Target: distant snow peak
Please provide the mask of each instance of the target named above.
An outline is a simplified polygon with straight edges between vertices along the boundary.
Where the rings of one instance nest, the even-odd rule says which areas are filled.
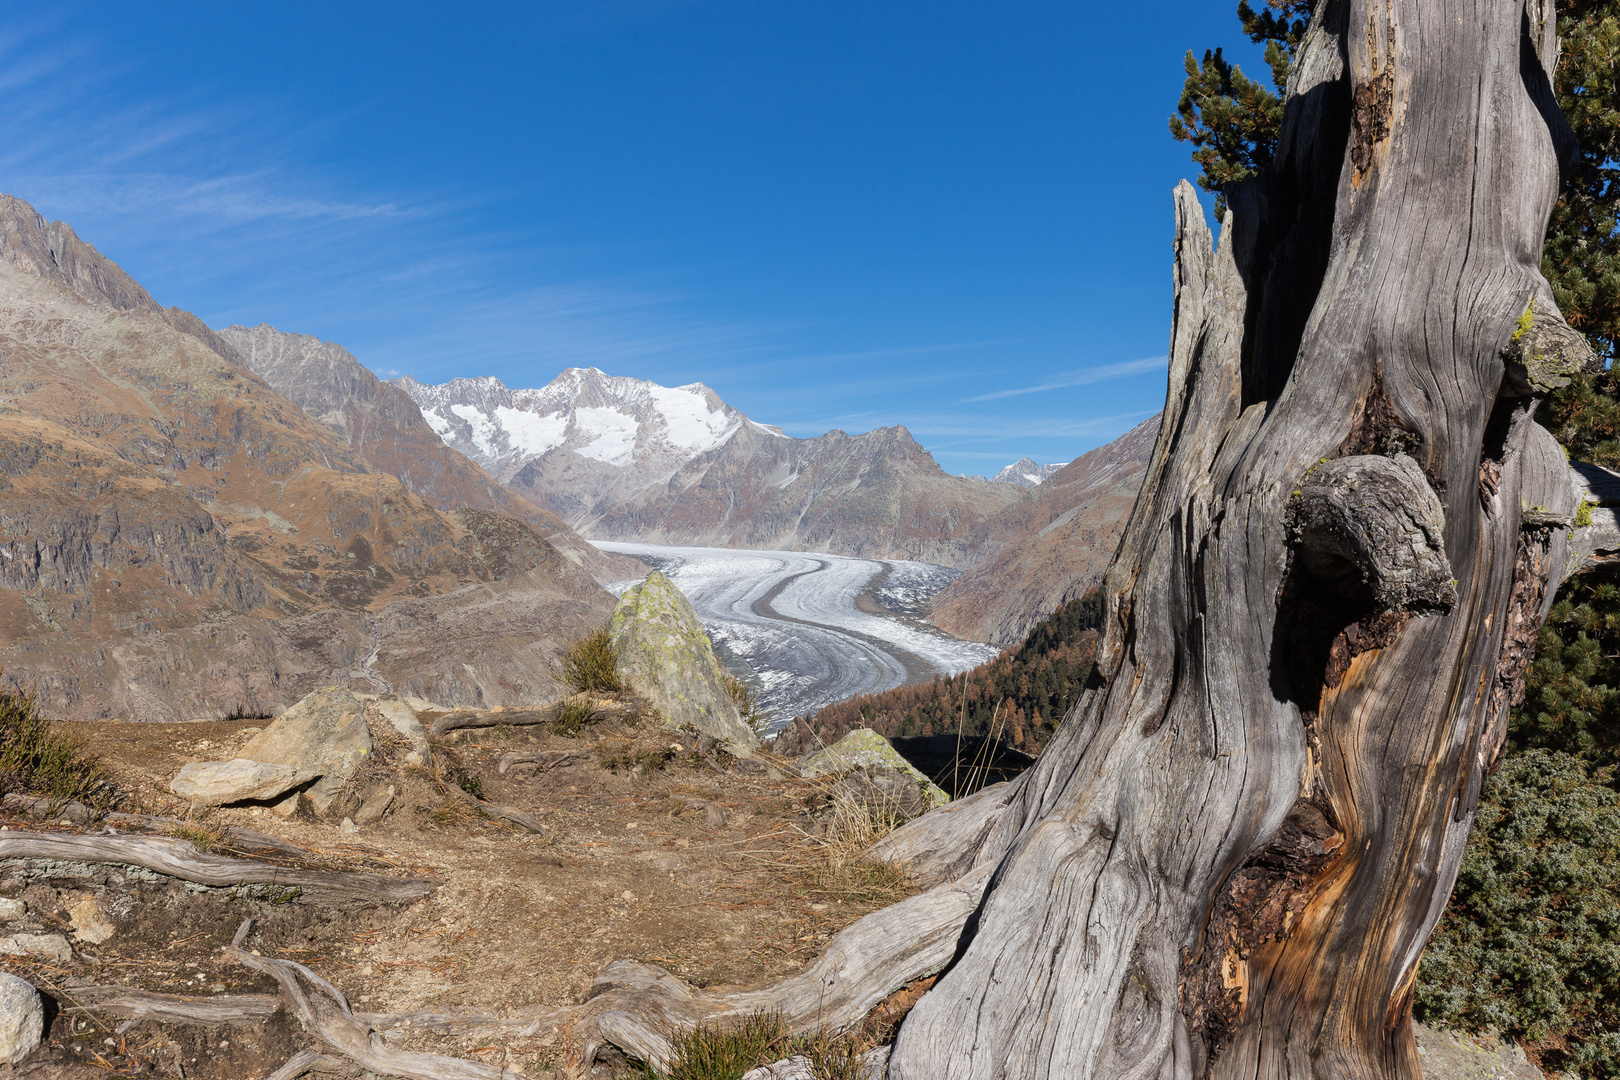
[[[990,479],[996,482],[1009,483],[1026,488],[1034,488],[1065,466],[1067,462],[1039,464],[1027,456],[1003,469]]]
[[[649,483],[666,478],[692,457],[722,445],[750,421],[700,382],[673,388],[630,377],[611,376],[596,368],[568,368],[543,388],[511,389],[496,377],[456,378],[439,385],[423,384],[407,376],[398,380],[445,442],[467,453],[503,482],[532,461],[560,449],[621,470],[635,467],[646,471]],[[780,430],[752,425],[779,437]]]

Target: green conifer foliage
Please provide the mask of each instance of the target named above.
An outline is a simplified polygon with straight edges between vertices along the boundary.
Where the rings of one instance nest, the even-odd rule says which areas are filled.
[[[1426,1022],[1477,1031],[1491,1028],[1528,1044],[1545,1066],[1587,1077],[1620,1080],[1620,668],[1620,567],[1598,569],[1568,582],[1557,597],[1526,680],[1526,697],[1511,719],[1506,757],[1485,788],[1458,882],[1418,973],[1415,1015]],[[1544,244],[1543,272],[1566,319],[1585,334],[1608,366],[1620,350],[1620,0],[1563,0],[1558,4],[1561,51],[1553,91],[1581,146],[1580,161],[1565,179]],[[1193,145],[1202,187],[1221,196],[1271,161],[1284,112],[1280,98],[1246,79],[1215,50],[1199,66],[1188,53],[1188,78],[1170,131]],[[1620,469],[1620,378],[1610,370],[1577,378],[1543,402],[1536,414],[1574,458]],[[1265,47],[1273,85],[1281,92],[1310,12],[1305,0],[1270,0],[1258,13],[1244,0],[1237,11],[1246,36]]]

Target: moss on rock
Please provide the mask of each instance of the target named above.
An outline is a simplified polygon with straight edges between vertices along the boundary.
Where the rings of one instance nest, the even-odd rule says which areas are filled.
[[[663,575],[656,571],[621,596],[608,624],[623,675],[655,705],[672,727],[690,724],[696,730],[745,751],[758,746],[758,738],[739,713],[724,684],[722,667],[690,601]]]

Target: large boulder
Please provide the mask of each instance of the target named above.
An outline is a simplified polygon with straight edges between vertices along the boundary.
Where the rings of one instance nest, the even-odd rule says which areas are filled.
[[[656,571],[623,595],[612,613],[609,630],[620,657],[620,670],[629,681],[657,707],[671,727],[686,724],[744,754],[758,746],[758,740],[725,689],[724,672],[689,600],[663,575]]]
[[[9,973],[0,973],[0,1063],[14,1065],[19,1063],[37,1048],[42,1038],[44,1027],[43,1003],[36,989],[25,980]]]
[[[800,758],[801,771],[808,776],[862,772],[880,781],[888,772],[904,778],[906,785],[915,784],[924,809],[940,806],[949,801],[949,795],[918,770],[895,749],[883,735],[866,728],[858,728],[851,731],[832,746]]]
[[[324,814],[343,785],[355,773],[372,749],[372,741],[365,719],[365,702],[343,687],[326,687],[307,695],[256,736],[239,753],[254,762],[291,766],[320,777],[306,792],[316,812]]]

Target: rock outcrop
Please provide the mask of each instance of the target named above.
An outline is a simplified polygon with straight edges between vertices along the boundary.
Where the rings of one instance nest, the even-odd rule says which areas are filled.
[[[832,746],[804,756],[800,761],[801,770],[808,776],[862,772],[881,775],[885,771],[904,777],[907,785],[919,790],[923,804],[921,810],[931,809],[950,801],[950,796],[902,756],[884,736],[870,729],[860,728],[851,731]],[[898,805],[910,800],[897,788],[892,796]],[[881,794],[891,794],[886,788],[880,788]]]
[[[38,690],[42,706],[59,718],[191,719],[239,710],[277,712],[321,684],[429,695],[448,704],[492,705],[554,697],[551,669],[566,642],[607,617],[613,598],[523,521],[477,506],[442,513],[245,367],[233,345],[182,310],[163,308],[124,272],[60,223],[47,223],[24,202],[0,195],[0,666],[8,683]],[[472,629],[465,643],[431,636]]]
[[[513,491],[551,510],[589,537],[612,540],[824,551],[861,557],[913,559],[964,568],[975,562],[977,536],[991,516],[1020,498],[1017,486],[947,475],[902,426],[856,435],[836,430],[814,439],[787,438],[779,429],[752,422],[700,383],[675,389],[586,369],[568,369],[544,389],[512,390],[494,378],[458,379],[436,387],[402,379],[402,383],[444,440],[467,454]]]
[[[285,765],[320,778],[305,792],[317,812],[324,813],[342,786],[355,773],[372,749],[372,740],[365,718],[365,703],[345,688],[329,687],[314,692],[296,704],[242,748],[242,756],[256,762]]]
[[[663,575],[656,570],[622,596],[610,619],[610,634],[619,653],[619,668],[626,678],[653,703],[670,726],[687,725],[744,753],[759,745],[757,737],[745,721],[723,685],[724,672],[689,600]]]
[[[973,541],[982,553],[977,563],[935,595],[929,605],[930,620],[956,637],[1005,645],[1020,643],[1031,627],[1062,604],[1081,596],[1101,580],[1139,491],[1159,427],[1156,416],[1112,442],[1073,461],[1029,491],[1021,500],[990,519]]]
[[[320,775],[315,771],[290,764],[271,764],[246,758],[239,758],[229,761],[193,762],[183,766],[170,783],[170,790],[197,806],[219,806],[242,801],[261,801],[274,799]]]

